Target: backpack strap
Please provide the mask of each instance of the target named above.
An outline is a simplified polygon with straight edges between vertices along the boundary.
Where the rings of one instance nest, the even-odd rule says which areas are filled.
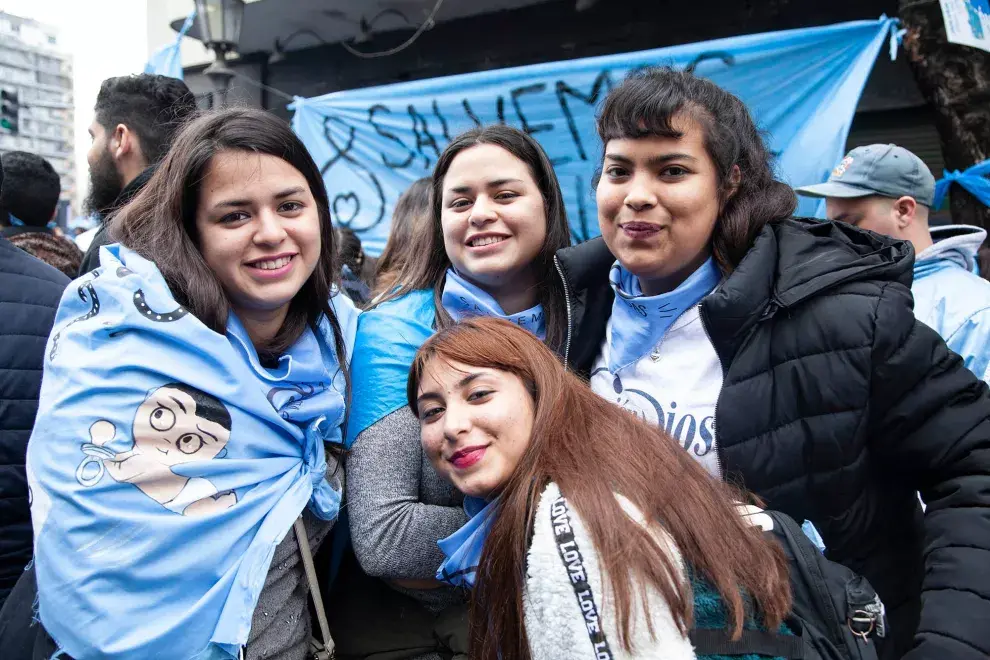
[[[820,562],[824,557],[811,542],[797,523],[791,517],[776,511],[766,511],[774,521],[775,529],[779,529],[798,563],[791,566],[791,571],[799,571],[802,579],[809,589],[814,591],[814,599],[823,621],[840,625],[846,624],[846,617],[838,612],[828,589],[828,584]],[[820,628],[832,644],[852,658],[852,652],[842,634],[831,625],[825,625]]]
[[[694,629],[688,634],[698,656],[726,655],[730,656],[757,655],[794,660],[804,659],[804,645],[801,637],[756,630],[743,630],[738,640],[732,640],[727,629]]]

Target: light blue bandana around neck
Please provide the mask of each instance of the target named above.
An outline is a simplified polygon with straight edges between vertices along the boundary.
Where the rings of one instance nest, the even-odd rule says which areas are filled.
[[[225,335],[213,332],[175,300],[156,266],[125,247],[101,248],[102,268],[73,282],[63,295],[45,355],[44,374],[37,419],[28,447],[27,467],[34,531],[40,620],[62,650],[76,658],[236,658],[250,631],[252,616],[275,549],[305,506],[325,521],[337,517],[341,497],[326,481],[325,443],[340,443],[345,409],[344,382],[328,322],[305,332],[272,369],[263,368],[241,322],[232,313]]]
[[[450,267],[447,271],[441,302],[444,309],[448,312],[455,322],[474,316],[487,316],[505,319],[529,331],[540,339],[545,341],[546,333],[544,312],[540,304],[519,313],[507,315],[496,300],[489,294],[460,276]]]
[[[452,535],[438,541],[439,546],[446,556],[436,575],[437,579],[452,585],[473,588],[484,545],[494,519],[498,498],[488,502],[480,498],[466,496],[464,502],[464,510],[470,517],[468,522]]]
[[[615,293],[610,324],[611,331],[608,348],[608,367],[611,374],[616,374],[623,368],[636,362],[650,352],[680,315],[699,302],[718,285],[722,275],[711,257],[674,290],[657,296],[644,296],[637,278],[616,262],[609,273],[610,284]]]

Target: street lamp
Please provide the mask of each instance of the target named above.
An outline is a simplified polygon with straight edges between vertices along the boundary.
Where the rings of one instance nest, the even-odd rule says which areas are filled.
[[[215,60],[203,73],[211,79],[224,102],[231,79],[236,75],[226,62],[227,53],[236,49],[239,41],[244,10],[244,0],[195,0],[199,31],[203,43],[215,52]]]

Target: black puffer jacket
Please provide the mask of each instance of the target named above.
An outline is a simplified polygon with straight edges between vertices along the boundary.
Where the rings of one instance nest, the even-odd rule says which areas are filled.
[[[867,577],[884,600],[894,635],[883,656],[934,660],[987,658],[990,653],[990,398],[985,384],[975,378],[935,332],[914,319],[910,289],[914,253],[909,245],[844,225],[812,220],[792,219],[765,227],[737,269],[701,305],[702,319],[721,361],[725,379],[716,407],[717,451],[725,474],[797,520],[810,519],[822,533],[830,557]],[[614,260],[601,239],[558,252],[557,267],[566,284],[571,327],[565,352],[572,367],[586,375],[600,349],[613,300],[607,274]],[[922,513],[915,491],[921,492],[928,508]]]
[[[0,238],[0,608],[32,556],[32,533],[24,464],[28,441],[36,416],[42,376],[42,368],[45,348],[61,295],[69,281],[65,275],[16,247],[4,238]]]

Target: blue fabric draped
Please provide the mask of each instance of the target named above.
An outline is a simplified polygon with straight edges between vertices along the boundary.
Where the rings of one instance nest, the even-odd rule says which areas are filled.
[[[156,51],[145,65],[144,73],[155,74],[176,78],[181,80],[184,78],[181,59],[181,43],[183,38],[192,26],[196,13],[195,8],[186,18],[178,33],[174,42]]]
[[[12,214],[8,212],[8,221],[10,226],[21,227],[26,226],[25,222]],[[46,228],[53,229],[58,226],[56,221],[52,220],[46,224]]]
[[[476,574],[486,539],[492,525],[497,507],[497,498],[489,503],[480,498],[467,496],[464,501],[464,508],[469,518],[468,522],[451,535],[437,542],[447,558],[437,571],[437,579],[452,585],[472,588],[475,583]]]
[[[345,385],[328,322],[303,334],[271,370],[263,367],[242,323],[231,313],[226,335],[212,331],[175,300],[155,264],[116,244],[101,250],[102,267],[70,284],[61,301],[46,354],[38,415],[27,453],[41,622],[64,651],[78,660],[149,658],[233,658],[247,640],[253,613],[275,549],[305,506],[327,521],[337,516],[341,497],[326,481],[325,443],[340,443],[345,409]],[[353,306],[339,294],[331,301],[343,328],[353,328]]]
[[[702,265],[674,290],[655,296],[643,296],[638,279],[616,261],[610,272],[610,284],[615,294],[612,309],[608,350],[608,366],[610,374],[617,375],[620,369],[636,362],[651,351],[681,314],[699,302],[719,284],[721,274],[713,258],[709,257]]]
[[[933,206],[936,210],[941,207],[952,183],[955,182],[962,186],[979,200],[984,206],[990,206],[990,166],[990,158],[972,166],[961,172],[957,170],[943,171],[943,178],[936,182]]]
[[[388,236],[391,214],[398,197],[418,178],[430,175],[440,153],[454,136],[477,125],[503,121],[534,135],[552,159],[562,187],[573,239],[581,241],[599,234],[591,182],[600,163],[601,145],[595,129],[595,110],[606,94],[630,71],[646,65],[665,64],[694,71],[739,96],[751,110],[759,126],[767,131],[769,148],[776,154],[780,178],[794,187],[824,181],[845,152],[845,143],[859,97],[879,53],[888,42],[896,48],[896,20],[884,18],[729,38],[644,51],[562,61],[336,92],[291,103],[293,127],[320,167],[330,192],[334,222],[356,231],[367,254],[378,256]],[[821,215],[825,209],[822,201],[805,198],[800,201],[799,215]]]
[[[346,446],[350,447],[359,434],[382,418],[407,404],[406,387],[410,368],[417,350],[434,332],[435,308],[432,290],[417,290],[365,312],[359,318],[351,366],[352,408],[348,422]]]
[[[500,318],[516,324],[532,333],[542,340],[546,339],[545,318],[541,304],[514,314],[506,314],[494,297],[465,279],[452,269],[448,268],[441,300],[442,305],[455,322],[474,316],[486,316]]]

